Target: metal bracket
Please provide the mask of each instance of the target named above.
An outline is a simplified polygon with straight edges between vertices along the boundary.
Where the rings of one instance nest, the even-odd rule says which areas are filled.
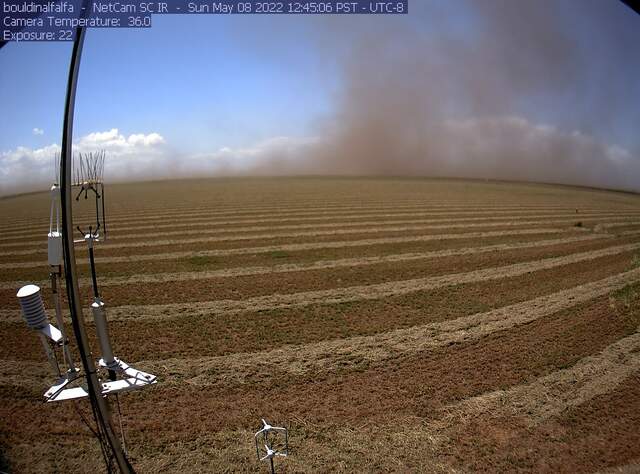
[[[105,396],[111,394],[134,390],[142,388],[148,385],[152,385],[157,383],[157,378],[155,375],[140,371],[132,367],[116,358],[114,363],[108,366],[102,358],[99,362],[100,367],[114,371],[120,374],[124,374],[127,378],[101,383],[101,394]],[[79,370],[75,369],[67,372],[66,376],[58,380],[44,395],[47,402],[61,401],[80,398],[87,397],[88,393],[84,387],[65,388],[72,382],[79,377]]]
[[[140,371],[130,366],[117,358],[114,358],[114,363],[108,365],[103,359],[98,360],[100,367],[110,370],[120,374],[125,374],[129,378],[112,381],[102,383],[102,394],[105,395],[127,391],[135,390],[145,386],[157,383],[157,378],[155,375]]]
[[[68,371],[65,377],[60,378],[44,395],[46,402],[50,402],[66,400],[85,397],[89,395],[83,387],[78,387],[65,389],[65,387],[79,377],[79,370],[74,368],[74,369]]]

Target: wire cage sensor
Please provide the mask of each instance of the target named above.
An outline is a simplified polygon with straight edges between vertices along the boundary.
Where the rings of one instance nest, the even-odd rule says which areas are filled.
[[[95,239],[100,237],[98,230],[101,234],[100,240],[104,241],[107,237],[107,232],[105,214],[105,191],[103,179],[106,155],[104,149],[97,152],[79,153],[73,158],[73,172],[72,187],[79,188],[74,199],[77,203],[83,195],[85,201],[91,196],[93,197],[95,209],[95,222],[89,227],[94,229]]]

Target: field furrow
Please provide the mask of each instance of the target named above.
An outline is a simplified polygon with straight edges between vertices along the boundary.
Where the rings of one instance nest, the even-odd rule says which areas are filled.
[[[322,222],[310,224],[299,223],[293,224],[282,224],[255,226],[229,226],[230,222],[222,222],[218,223],[207,221],[187,226],[179,230],[162,231],[162,237],[173,236],[230,234],[243,234],[255,232],[313,229],[317,230],[336,229],[342,230],[347,229],[367,228],[384,226],[388,226],[447,223],[445,225],[460,225],[466,223],[484,223],[505,222],[505,218],[514,224],[521,220],[557,218],[564,217],[572,218],[576,215],[557,214],[543,215],[537,214],[529,216],[516,216],[512,215],[497,217],[474,217],[425,219],[418,215],[411,219],[393,219],[383,218],[372,221],[361,221],[349,220],[345,222]],[[109,242],[127,239],[127,242],[142,239],[149,240],[150,232],[136,233],[126,233],[118,232],[114,235],[113,231],[109,231]],[[42,244],[43,238],[32,240],[21,239],[11,242],[0,244],[0,248],[13,249],[18,249],[22,247],[34,247]],[[638,225],[639,221],[634,220],[618,222],[603,222],[596,225],[605,228]],[[611,219],[618,216],[607,214],[602,219]],[[572,223],[584,223],[578,219],[573,219]],[[1,255],[11,255],[8,250]],[[156,226],[155,231],[163,226]],[[204,227],[201,229],[194,229],[194,227]],[[170,228],[175,229],[175,224]]]
[[[447,286],[453,286],[467,283],[513,277],[523,274],[570,264],[582,261],[634,251],[640,248],[640,242],[588,252],[530,262],[519,263],[502,267],[491,268],[456,274],[376,284],[290,294],[264,296],[240,300],[224,300],[186,304],[147,305],[141,306],[120,306],[112,308],[110,315],[111,320],[147,319],[171,317],[187,317],[193,314],[205,313],[212,316],[227,313],[240,313],[250,311],[264,311],[283,308],[307,306],[317,304],[333,304],[382,298],[407,294]]]
[[[263,178],[197,180],[109,185],[107,196],[108,240],[96,245],[97,282],[105,302],[114,355],[138,368],[159,375],[158,385],[119,396],[130,457],[137,472],[260,472],[265,466],[256,462],[253,434],[261,417],[289,428],[292,455],[276,464],[277,472],[635,472],[640,456],[640,202],[635,194],[564,186],[447,179]],[[53,315],[46,257],[46,231],[49,225],[49,192],[0,199],[0,472],[99,472],[104,469],[97,442],[78,415],[78,410],[91,421],[89,402],[42,404],[43,392],[55,381],[37,333],[27,327],[19,309],[15,290],[30,282],[40,285],[50,320]],[[75,252],[88,346],[94,360],[101,356],[90,304],[93,299],[86,244],[78,243]],[[91,221],[92,202],[73,202],[74,224],[83,227]],[[63,309],[68,332],[71,328],[63,282]],[[77,344],[72,336],[70,349],[78,360]]]
[[[321,304],[334,304],[382,298],[401,295],[442,287],[459,285],[472,282],[492,280],[511,277],[583,261],[635,251],[640,248],[640,242],[559,257],[547,259],[442,276],[399,281],[377,284],[289,294],[263,296],[239,300],[221,300],[182,304],[142,305],[131,306],[123,305],[110,308],[109,318],[113,321],[124,320],[187,317],[204,313],[211,316],[222,314],[235,314],[250,311],[261,311]],[[2,319],[18,319],[17,311],[5,310],[0,313]]]
[[[461,343],[466,343],[543,318],[640,282],[640,268],[511,305],[446,321],[384,332],[370,336],[353,337],[300,345],[287,345],[271,350],[212,357],[180,359],[154,359],[134,362],[136,366],[155,373],[166,373],[168,385],[186,383],[204,386],[262,383],[265,373],[272,373],[275,366],[280,377],[314,375],[316,381],[332,373],[353,371],[395,359]],[[448,414],[462,417],[497,410],[499,404],[503,410],[516,409],[532,415],[534,409],[518,402],[528,397],[525,392],[536,390],[557,390],[567,396],[571,389],[586,389],[577,383],[594,375],[606,375],[598,385],[600,390],[622,380],[640,366],[640,331],[610,346],[600,355],[582,360],[570,369],[560,371],[529,385],[479,396],[447,409]],[[4,359],[0,365],[1,385],[21,386],[39,390],[48,379],[50,368],[47,364]],[[587,400],[576,398],[569,401],[575,405]],[[559,412],[552,413],[545,407],[547,417]],[[544,398],[534,397],[540,403]],[[27,367],[29,376],[23,375]]]
[[[483,214],[483,211],[473,212],[468,211],[457,213],[445,213],[441,219],[435,219],[433,213],[415,212],[406,212],[359,214],[346,215],[341,217],[331,214],[320,216],[310,216],[306,215],[294,216],[287,214],[282,217],[273,217],[273,213],[261,219],[247,219],[243,218],[220,220],[208,218],[183,219],[171,222],[160,221],[143,224],[133,222],[128,226],[120,226],[108,224],[108,230],[110,234],[139,234],[141,230],[150,231],[167,230],[172,231],[177,228],[233,226],[241,226],[249,224],[269,224],[282,225],[293,224],[295,229],[297,224],[309,223],[309,228],[315,228],[314,223],[319,227],[325,224],[348,224],[362,222],[367,222],[374,218],[381,220],[389,220],[401,218],[405,220],[422,219],[426,221],[443,222],[474,218],[479,214]],[[511,212],[506,212],[504,216],[494,213],[488,213],[486,219],[512,219],[517,217],[534,219],[548,217],[565,217],[575,222],[588,219],[637,218],[640,214],[636,211],[593,211],[580,213],[570,212],[547,214],[534,213],[531,217],[526,215],[520,216]],[[22,230],[4,231],[0,237],[0,241],[11,243],[18,243],[26,239],[33,240],[34,230],[27,228],[22,228]],[[77,218],[74,222],[84,222]]]
[[[489,414],[496,418],[513,416],[526,417],[526,421],[531,425],[536,425],[559,415],[567,409],[581,405],[601,395],[612,392],[631,375],[640,369],[640,327],[639,331],[616,342],[607,347],[600,353],[580,360],[569,368],[557,371],[537,379],[532,383],[513,387],[507,390],[499,390],[467,399],[457,404],[447,407],[443,411],[458,422],[464,422],[476,417]]]
[[[550,374],[583,358],[600,352],[626,334],[629,324],[612,313],[603,319],[602,310],[608,308],[608,297],[582,304],[570,311],[566,310],[477,340],[466,341],[429,351],[428,355],[418,354],[401,355],[380,365],[366,366],[359,370],[342,372],[325,378],[321,374],[311,373],[306,376],[279,376],[278,366],[271,366],[262,383],[231,386],[200,386],[184,383],[145,393],[143,399],[131,402],[136,413],[148,413],[150,407],[165,397],[171,397],[179,414],[179,424],[172,427],[175,431],[194,430],[203,435],[215,424],[235,426],[249,424],[252,417],[244,411],[249,407],[256,407],[259,412],[267,411],[278,417],[285,414],[294,419],[299,418],[327,426],[337,422],[353,426],[359,423],[375,423],[382,419],[415,415],[432,420],[439,410],[459,400],[488,392],[528,383],[536,378]],[[152,419],[140,417],[136,424],[141,430],[151,425]],[[201,407],[195,414],[194,406]]]
[[[162,399],[171,398],[179,415],[171,429],[173,433],[194,430],[199,434],[204,433],[215,423],[248,423],[252,418],[244,410],[250,405],[280,416],[283,412],[295,417],[305,417],[325,423],[344,421],[350,423],[375,419],[391,411],[402,416],[417,415],[432,419],[439,410],[457,400],[505,387],[522,385],[534,378],[550,374],[566,365],[603,350],[622,336],[629,326],[622,318],[602,318],[602,309],[607,308],[608,300],[600,298],[587,304],[578,305],[578,312],[565,311],[517,326],[514,330],[497,332],[478,340],[463,340],[456,344],[433,348],[428,358],[421,354],[402,354],[379,365],[367,366],[359,370],[342,372],[336,377],[323,377],[321,373],[298,377],[279,377],[278,366],[273,365],[268,373],[262,375],[270,380],[263,383],[221,387],[209,386],[205,391],[200,386],[180,382],[146,392],[140,397],[131,398],[127,407],[139,415],[134,423],[139,430],[151,426],[159,416],[152,410]],[[407,399],[384,396],[391,389],[408,395]],[[348,402],[335,405],[340,398]],[[443,367],[450,367],[450,372],[442,372]],[[202,417],[200,425],[193,421]],[[220,410],[224,406],[235,409]],[[413,383],[416,378],[424,383]],[[155,435],[163,436],[162,430]]]
[[[446,249],[419,253],[408,253],[356,258],[349,258],[334,260],[315,261],[308,263],[296,263],[267,266],[229,268],[213,271],[185,272],[152,274],[132,274],[125,277],[108,277],[100,279],[100,287],[106,286],[147,283],[164,283],[174,281],[184,281],[203,280],[215,278],[281,273],[371,265],[382,263],[399,262],[454,256],[474,255],[481,253],[516,250],[600,240],[606,238],[599,234],[589,234],[563,238],[503,244],[488,245],[483,247],[474,247]],[[0,290],[13,289],[18,288],[24,281],[14,281],[0,282]],[[49,284],[49,280],[39,280],[31,283],[44,287]],[[91,278],[80,278],[80,285],[91,285]]]
[[[151,238],[141,241],[112,243],[106,242],[99,245],[102,251],[113,249],[158,246],[184,245],[196,243],[203,243],[284,238],[313,237],[373,233],[457,229],[528,226],[544,224],[549,225],[562,225],[569,226],[577,224],[575,219],[552,219],[544,218],[539,221],[523,220],[510,220],[479,222],[467,222],[436,224],[416,224],[411,221],[406,221],[404,225],[389,225],[382,226],[376,222],[369,223],[369,225],[355,228],[343,225],[338,228],[306,230],[300,230],[294,226],[293,232],[279,229],[270,229],[272,232],[252,232],[246,231],[240,232],[232,231],[227,235],[206,237],[210,233],[202,232],[197,233],[202,237],[186,239],[175,238],[171,239]],[[41,248],[34,248],[26,250],[9,250],[0,252],[0,256],[5,257],[47,253],[44,245],[40,245]],[[585,218],[580,222],[608,222],[608,219]],[[177,237],[191,234],[187,232],[186,234],[178,233]],[[225,233],[216,231],[211,234]]]
[[[632,209],[605,209],[593,207],[576,209],[559,206],[468,206],[398,205],[369,207],[347,206],[333,208],[307,208],[293,207],[283,212],[283,207],[270,208],[254,211],[238,209],[218,212],[214,211],[155,213],[126,214],[121,216],[109,214],[109,223],[122,227],[129,225],[133,226],[137,223],[145,226],[150,222],[165,223],[172,219],[175,224],[184,224],[192,221],[228,219],[234,222],[248,222],[252,223],[273,222],[302,219],[319,220],[334,218],[346,219],[350,217],[369,218],[377,216],[389,216],[419,214],[428,216],[465,214],[474,213],[491,215],[495,214],[552,212],[561,213],[609,213],[613,214],[639,211]],[[9,225],[1,226],[0,231],[4,236],[41,225],[49,222],[49,215],[34,219],[14,219]],[[91,218],[92,214],[79,214],[74,216],[74,220],[81,221]]]
[[[176,280],[171,283],[171,291],[167,291],[167,283],[140,283],[132,282],[119,285],[108,285],[102,288],[101,294],[114,306],[125,304],[133,305],[146,304],[153,300],[154,304],[177,303],[191,303],[199,301],[248,298],[273,294],[306,292],[359,285],[369,285],[393,281],[442,275],[464,271],[494,267],[602,249],[610,246],[636,242],[636,239],[591,239],[582,241],[546,246],[534,246],[530,248],[475,253],[463,255],[437,256],[405,260],[401,254],[399,260],[392,259],[398,254],[379,255],[375,257],[390,257],[390,261],[362,261],[363,265],[342,265],[331,268],[305,269],[286,268],[282,271],[274,274],[274,278],[266,278],[264,273],[252,274],[253,267],[235,267],[235,270],[247,269],[250,274],[243,275],[221,276],[202,280]],[[0,305],[10,305],[15,302],[15,289],[0,290]],[[86,300],[90,300],[90,284],[83,288]],[[46,285],[42,296],[50,298]],[[324,261],[331,265],[332,261]]]
[[[188,380],[191,384],[204,385],[261,383],[264,374],[276,367],[283,376],[301,376],[312,373],[317,378],[320,373],[354,370],[369,365],[458,343],[469,342],[499,331],[504,331],[572,307],[584,302],[610,293],[640,280],[640,268],[621,274],[494,310],[463,317],[449,321],[402,329],[369,336],[326,341],[311,344],[286,346],[271,350],[252,353],[239,353],[220,357],[156,360],[142,361],[140,365],[156,372],[162,372],[165,367],[182,382]],[[610,348],[603,358],[610,362],[614,353],[618,363],[625,358],[617,356],[624,350],[628,353],[640,347],[640,334],[636,333]],[[630,371],[640,367],[640,350],[633,365],[624,364]],[[611,375],[621,381],[629,371]],[[582,365],[594,364],[593,360],[587,360]],[[491,395],[492,399],[499,401],[499,395]],[[582,378],[590,375],[582,371]]]
[[[383,244],[390,244],[412,242],[424,242],[457,239],[477,239],[489,237],[495,237],[521,235],[555,234],[562,233],[564,229],[542,227],[533,229],[521,229],[479,232],[433,234],[404,237],[395,237],[364,239],[344,241],[333,241],[272,245],[253,247],[230,248],[217,250],[201,251],[187,251],[155,254],[133,255],[117,257],[96,257],[96,263],[112,263],[168,260],[192,257],[215,257],[244,254],[297,251],[324,248],[329,249],[333,248],[356,247]],[[8,269],[45,267],[49,264],[45,260],[36,261],[0,263],[0,269]],[[88,264],[88,259],[78,259],[78,264]]]
[[[111,321],[110,330],[112,337],[118,341],[118,352],[127,354],[132,360],[145,358],[145,354],[153,354],[158,358],[211,356],[264,350],[282,345],[320,342],[326,340],[371,335],[388,331],[450,320],[521,302],[628,271],[632,264],[632,255],[625,253],[524,274],[516,277],[476,282],[384,298],[345,303],[286,308],[268,311],[249,311],[238,317],[237,313],[220,314],[213,318],[206,313],[185,318],[141,319],[125,321]],[[0,332],[6,333],[5,345],[0,347],[0,358],[41,360],[39,341],[31,336],[23,322],[16,319],[0,323]],[[132,335],[146,334],[144,338]]]

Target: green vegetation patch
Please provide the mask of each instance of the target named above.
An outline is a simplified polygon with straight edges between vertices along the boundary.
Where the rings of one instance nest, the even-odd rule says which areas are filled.
[[[196,255],[189,258],[188,261],[190,265],[200,267],[206,266],[210,266],[218,263],[218,261],[215,257],[207,256]]]
[[[282,251],[273,251],[269,253],[269,255],[270,257],[276,259],[281,259],[290,258],[291,256],[288,252]]]

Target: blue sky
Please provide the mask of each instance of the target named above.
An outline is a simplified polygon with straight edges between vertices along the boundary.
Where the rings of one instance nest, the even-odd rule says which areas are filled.
[[[332,92],[336,84],[336,69],[312,53],[314,46],[304,33],[305,18],[288,18],[199,16],[154,16],[154,26],[149,29],[92,29],[86,37],[77,98],[75,135],[80,136],[98,130],[108,130],[115,127],[128,133],[158,131],[174,146],[203,152],[219,146],[237,146],[284,134],[306,135],[313,117],[328,111]],[[71,45],[63,43],[8,44],[0,53],[0,100],[12,118],[1,130],[0,149],[4,150],[20,146],[41,146],[59,140],[67,71]],[[257,36],[249,38],[238,32],[262,28],[276,22],[285,24],[292,36],[281,40],[267,39],[274,49],[273,54],[265,54],[265,46],[256,43],[265,39]],[[34,126],[44,131],[44,135],[32,135]]]
[[[516,9],[498,0],[479,3],[466,1],[411,1],[409,15],[372,17],[155,15],[151,29],[91,29],[86,36],[77,97],[74,136],[80,152],[103,147],[112,155],[113,178],[160,176],[159,167],[176,166],[185,174],[212,173],[235,163],[248,167],[252,161],[293,160],[312,150],[320,161],[330,151],[311,149],[318,140],[331,143],[333,148],[358,154],[350,140],[354,119],[383,123],[388,106],[408,101],[417,104],[412,116],[426,117],[424,125],[390,120],[386,127],[414,128],[413,135],[467,133],[464,137],[451,136],[451,142],[469,144],[442,160],[461,161],[459,156],[510,136],[489,156],[507,156],[526,147],[531,160],[561,143],[574,158],[593,154],[594,169],[622,168],[613,174],[628,174],[638,164],[640,108],[640,59],[636,51],[640,40],[640,16],[614,0],[564,0],[521,3]],[[66,43],[9,44],[0,50],[0,99],[6,119],[0,131],[0,194],[41,183],[29,177],[31,168],[41,166],[59,148],[70,44]],[[391,159],[408,144],[397,142],[384,150]],[[365,106],[349,95],[355,86],[370,103]],[[531,8],[532,20],[517,17],[519,7]],[[503,90],[509,92],[492,103],[482,98]],[[303,168],[323,172],[335,165],[329,159],[327,167]],[[554,55],[568,45],[569,53],[559,60]],[[435,150],[444,156],[451,153],[449,145]],[[510,17],[500,18],[507,5],[513,10]],[[367,166],[354,166],[354,172],[368,173]],[[400,158],[396,159],[400,175],[404,169]],[[548,179],[549,171],[531,179]],[[489,128],[497,136],[484,138]],[[372,144],[379,131],[372,127]],[[415,146],[415,156],[426,146]],[[533,135],[539,143],[529,147]],[[621,186],[635,185],[628,179]]]

